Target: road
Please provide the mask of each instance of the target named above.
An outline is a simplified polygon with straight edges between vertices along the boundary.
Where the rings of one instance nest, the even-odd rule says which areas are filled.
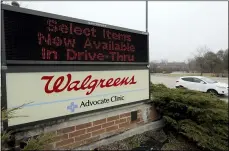
[[[176,81],[179,77],[170,76],[156,75],[152,75],[151,73],[151,82],[155,84],[157,84],[161,83],[165,85],[170,88],[174,88],[175,87],[175,83]],[[213,77],[210,79],[213,79],[220,82],[227,83],[228,83],[228,78],[219,78]],[[223,100],[227,102],[228,102],[228,96],[223,96],[219,98]]]

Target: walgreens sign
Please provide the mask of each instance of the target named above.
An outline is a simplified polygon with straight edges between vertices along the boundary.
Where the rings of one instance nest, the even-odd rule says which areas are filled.
[[[44,89],[47,94],[52,93],[59,93],[65,91],[80,91],[87,90],[86,95],[90,95],[96,88],[100,88],[119,87],[125,85],[129,85],[136,84],[135,78],[134,74],[131,78],[129,77],[125,77],[119,78],[121,77],[113,78],[93,78],[91,74],[86,77],[82,80],[76,80],[72,79],[72,74],[67,74],[65,78],[65,76],[60,76],[55,78],[55,76],[44,76],[40,79],[47,81],[45,85]],[[53,79],[54,84],[50,84]],[[66,83],[63,82],[66,80]]]
[[[9,120],[8,124],[11,126],[27,123],[48,119],[72,114],[85,112],[103,108],[125,104],[137,101],[149,99],[149,71],[147,70],[130,70],[108,71],[91,71],[69,72],[48,72],[26,73],[6,73],[7,93],[7,104],[8,108],[11,108],[19,106],[23,104],[30,103],[16,113],[19,116],[29,115],[29,117],[20,117]]]

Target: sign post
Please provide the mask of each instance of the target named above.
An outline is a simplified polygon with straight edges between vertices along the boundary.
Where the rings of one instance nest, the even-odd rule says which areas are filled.
[[[148,0],[146,0],[146,32],[148,32]]]

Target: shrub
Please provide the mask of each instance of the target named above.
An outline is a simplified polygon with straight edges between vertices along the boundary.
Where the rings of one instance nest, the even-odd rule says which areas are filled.
[[[41,135],[29,138],[27,141],[21,141],[20,143],[20,147],[17,147],[16,141],[12,136],[13,131],[1,131],[1,144],[2,150],[19,150],[17,151],[24,150],[41,150],[45,149],[45,146],[51,142],[54,136],[52,133],[41,134]],[[21,106],[19,106],[19,107],[7,110],[3,108],[1,111],[1,117],[2,121],[4,121],[10,119],[20,117],[15,115],[15,111],[21,109],[25,104]]]
[[[196,143],[201,149],[214,151],[217,150],[228,150],[228,105],[227,103],[212,95],[200,92],[182,89],[172,89],[168,88],[162,84],[151,84],[151,93],[153,97],[153,103],[164,118],[166,122],[165,131],[171,131],[175,132],[180,135],[184,136],[190,140]]]

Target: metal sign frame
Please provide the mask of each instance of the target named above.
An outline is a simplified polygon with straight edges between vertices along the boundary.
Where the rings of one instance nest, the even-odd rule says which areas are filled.
[[[78,23],[89,25],[92,25],[98,27],[104,27],[110,29],[118,30],[123,31],[140,34],[149,36],[148,32],[141,31],[125,28],[101,23],[95,22],[79,19],[64,16],[48,13],[22,8],[8,5],[2,4],[2,26],[4,23],[4,10],[14,11],[15,12],[27,14],[44,17],[56,19],[61,20]],[[136,65],[148,65],[149,61],[149,58],[147,58],[147,61],[145,62],[104,62],[106,61],[101,62],[81,61],[41,61],[23,60],[24,61],[18,60],[3,60],[3,62],[5,62],[10,65],[11,64],[15,65],[20,64],[28,65],[33,64],[42,65],[47,64],[51,65],[54,64],[62,65],[67,64],[65,65],[80,64],[89,64],[89,65],[93,64],[112,65],[118,64],[123,65],[131,64]],[[148,48],[147,55],[148,56],[149,56],[149,46]],[[4,33],[1,34],[4,35]],[[4,38],[3,35],[2,38]]]

